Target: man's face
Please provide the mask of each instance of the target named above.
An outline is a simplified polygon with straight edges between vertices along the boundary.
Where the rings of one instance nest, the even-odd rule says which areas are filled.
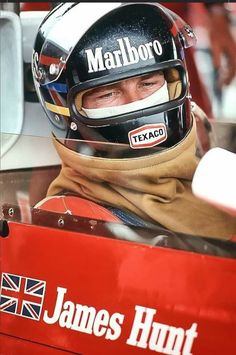
[[[162,71],[157,72],[132,78],[118,82],[108,85],[99,87],[91,90],[87,92],[83,95],[82,101],[82,105],[84,108],[91,109],[102,108],[107,107],[118,106],[141,100],[149,96],[161,88],[164,84],[165,80],[164,75]]]

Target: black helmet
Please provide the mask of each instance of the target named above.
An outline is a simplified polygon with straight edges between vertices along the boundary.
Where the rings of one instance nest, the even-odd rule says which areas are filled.
[[[52,124],[54,136],[71,149],[86,154],[112,158],[129,157],[150,154],[173,146],[181,141],[187,134],[192,124],[189,86],[184,54],[184,49],[194,44],[196,39],[192,29],[178,16],[171,11],[156,3],[64,3],[52,10],[43,21],[37,35],[33,54],[32,67],[36,89],[41,102]],[[163,91],[167,90],[168,96],[158,102],[155,97],[137,101],[132,105],[124,105],[123,109],[115,109],[95,111],[95,116],[83,107],[83,99],[90,93],[99,88],[114,86],[125,80],[149,77],[160,72],[164,79]]]

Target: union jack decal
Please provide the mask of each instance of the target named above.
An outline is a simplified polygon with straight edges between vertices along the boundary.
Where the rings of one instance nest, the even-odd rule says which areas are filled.
[[[29,278],[13,274],[6,273],[2,273],[1,283],[0,300],[0,311],[3,312],[14,314],[18,316],[24,317],[39,321],[43,304],[44,296],[45,292],[46,282],[45,281]]]

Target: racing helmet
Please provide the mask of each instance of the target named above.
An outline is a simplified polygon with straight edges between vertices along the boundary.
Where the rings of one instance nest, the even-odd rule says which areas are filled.
[[[63,3],[54,8],[45,18],[39,28],[35,42],[32,60],[32,69],[35,86],[39,99],[52,125],[52,130],[56,139],[69,148],[83,154],[110,158],[135,157],[153,154],[178,144],[187,134],[192,124],[189,85],[184,49],[195,44],[196,38],[192,28],[173,12],[156,3]],[[116,105],[106,104],[106,100],[117,90],[128,87],[129,82],[136,83],[143,90],[155,88],[157,78],[162,78],[161,87],[157,90],[148,91],[144,96],[133,101]],[[105,99],[102,107],[97,107],[97,98]],[[90,97],[90,107],[84,105]]]

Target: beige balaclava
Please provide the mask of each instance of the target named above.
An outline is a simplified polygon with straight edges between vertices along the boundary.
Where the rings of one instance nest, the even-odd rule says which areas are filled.
[[[54,140],[55,147],[62,161],[62,168],[60,174],[51,184],[48,190],[48,195],[53,195],[65,191],[73,192],[87,199],[109,206],[114,206],[134,213],[147,221],[156,222],[173,231],[196,235],[229,239],[236,234],[236,218],[232,217],[197,198],[192,194],[191,181],[198,162],[196,155],[196,127],[194,119],[193,125],[188,135],[177,145],[164,151],[149,156],[125,159],[107,159],[82,155],[69,149],[59,142]]]

